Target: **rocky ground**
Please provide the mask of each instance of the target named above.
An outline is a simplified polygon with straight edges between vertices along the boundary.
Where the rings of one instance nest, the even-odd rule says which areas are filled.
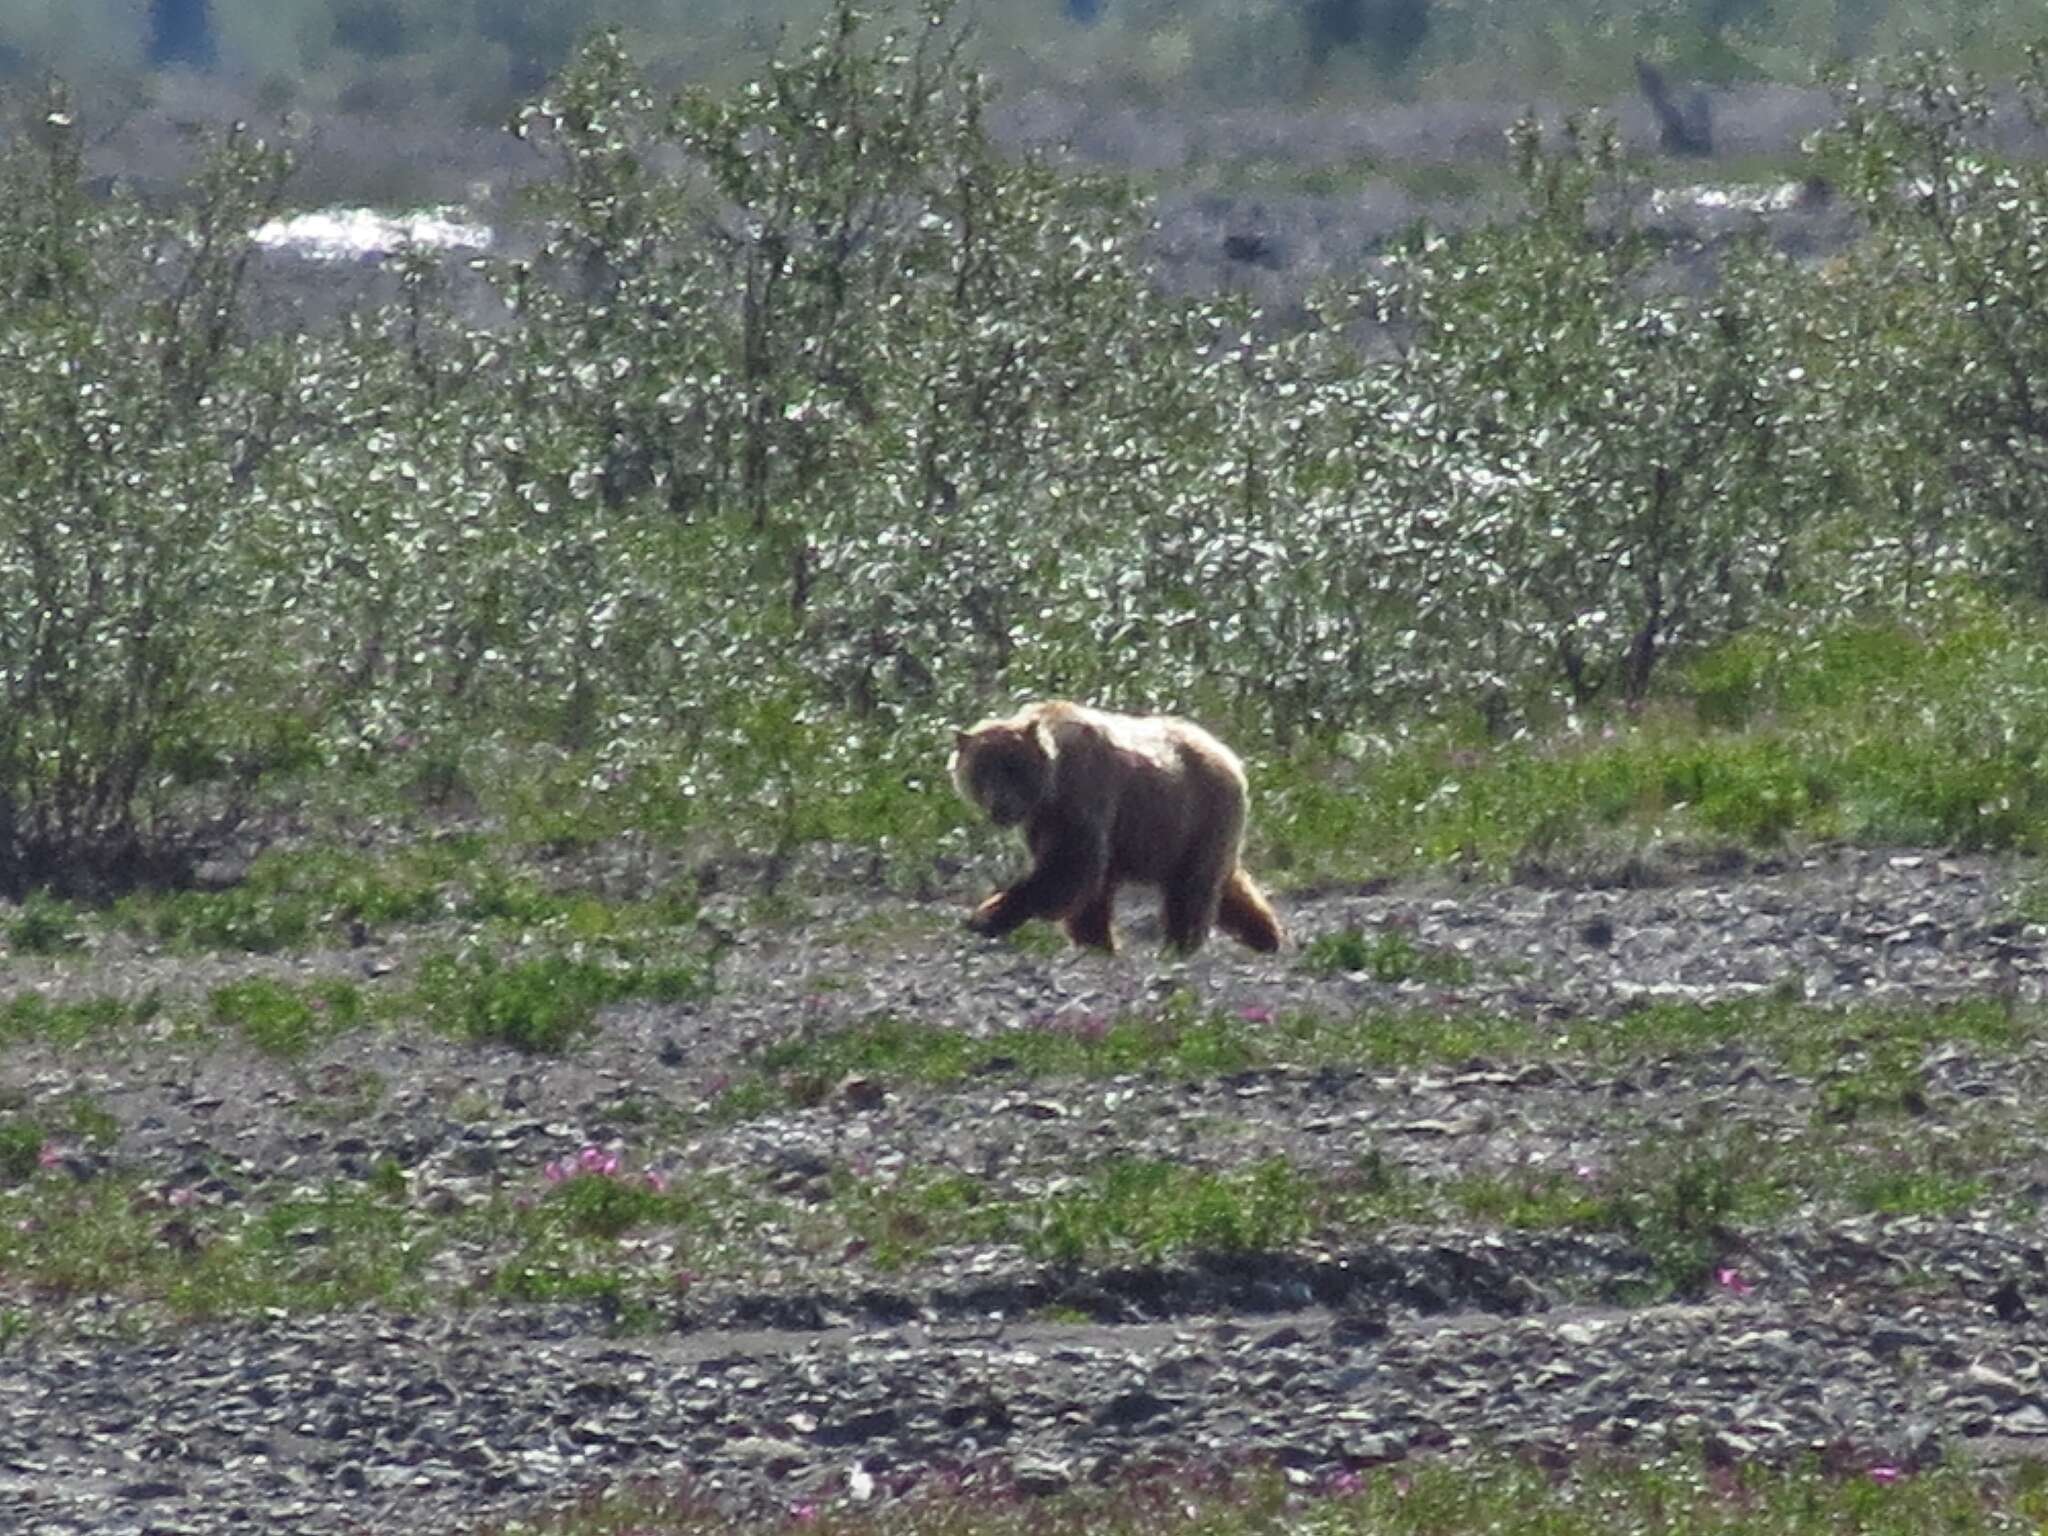
[[[60,1302],[31,1293],[0,1266],[0,1306],[32,1321],[0,1349],[0,1527],[27,1532],[456,1531],[632,1477],[672,1477],[736,1510],[767,1513],[960,1481],[1048,1491],[1163,1462],[1272,1461],[1305,1483],[1405,1457],[1509,1445],[1542,1452],[1703,1444],[1711,1455],[1782,1460],[1810,1451],[1910,1466],[1957,1454],[1995,1460],[2048,1449],[2048,1159],[2040,1152],[2042,1055],[1937,1040],[1923,1055],[1907,1133],[1936,1140],[1991,1136],[1995,1194],[1937,1216],[1862,1216],[1818,1200],[1728,1233],[1717,1282],[1682,1300],[1643,1301],[1649,1259],[1613,1233],[1422,1220],[1256,1256],[1059,1266],[1004,1243],[944,1245],[893,1268],[769,1224],[750,1262],[707,1269],[651,1325],[621,1332],[597,1305],[472,1303],[177,1324],[113,1289]],[[1427,950],[1469,959],[1456,982],[1383,982],[1219,947],[1181,964],[1151,952],[1147,914],[1126,910],[1127,951],[1113,960],[969,941],[948,906],[825,898],[776,923],[743,928],[707,1001],[613,1006],[590,1044],[554,1062],[398,1030],[348,1036],[295,1066],[175,1036],[91,1049],[22,1042],[0,1062],[0,1094],[27,1107],[87,1092],[120,1126],[111,1146],[72,1151],[57,1177],[136,1176],[233,1204],[288,1184],[362,1180],[381,1156],[403,1165],[409,1199],[458,1208],[592,1142],[681,1180],[719,1178],[798,1200],[832,1170],[959,1169],[1010,1189],[1045,1189],[1114,1151],[1227,1170],[1282,1154],[1302,1168],[1340,1170],[1375,1156],[1422,1179],[1482,1168],[1601,1169],[1656,1139],[1713,1132],[1776,1142],[1813,1123],[1825,1082],[1741,1045],[1618,1058],[1570,1053],[1396,1068],[1318,1064],[1213,1074],[1029,1079],[998,1068],[944,1087],[878,1077],[837,1085],[812,1106],[717,1118],[703,1108],[769,1042],[884,1013],[980,1035],[1138,1013],[1179,995],[1239,1020],[1400,1005],[1419,1020],[1478,1008],[1563,1025],[1630,1018],[1646,1001],[1796,995],[1821,1004],[1997,998],[2021,1015],[2039,1007],[2048,965],[2022,907],[2030,866],[1916,853],[1853,853],[1651,874],[1620,885],[1440,885],[1294,895],[1283,903],[1299,938],[1391,923]],[[404,974],[401,946],[369,945],[281,961],[197,961],[112,945],[83,958],[0,957],[6,993],[210,985],[220,970],[287,966],[380,978]],[[344,1118],[312,1102],[373,1072],[386,1087]]]

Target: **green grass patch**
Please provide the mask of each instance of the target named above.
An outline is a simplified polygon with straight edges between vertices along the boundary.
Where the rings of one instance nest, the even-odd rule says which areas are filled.
[[[739,1236],[760,1226],[765,1206],[719,1180],[697,1181],[687,1190],[654,1188],[641,1178],[580,1174],[526,1191],[510,1191],[479,1206],[436,1212],[410,1200],[410,1185],[395,1160],[380,1158],[366,1181],[275,1193],[258,1188],[227,1204],[178,1200],[174,1192],[133,1178],[105,1176],[83,1180],[38,1166],[45,1128],[24,1120],[0,1120],[0,1278],[57,1298],[102,1295],[156,1302],[180,1318],[255,1315],[271,1308],[301,1314],[364,1305],[410,1308],[484,1292],[527,1302],[594,1297],[641,1308],[674,1291],[682,1264],[737,1263],[734,1257],[680,1257],[672,1250],[702,1241],[743,1257]],[[478,1270],[430,1278],[428,1264],[452,1241],[478,1251]],[[656,1237],[668,1246],[660,1253],[635,1252],[623,1241],[632,1236]]]
[[[717,1111],[725,1121],[817,1101],[850,1072],[931,1086],[996,1075],[1032,1080],[1147,1072],[1198,1078],[1260,1068],[1368,1067],[1377,1069],[1456,1065],[1477,1059],[1503,1064],[1556,1060],[1615,1066],[1739,1047],[1807,1076],[1831,1075],[1822,1100],[1849,1118],[1857,1105],[1909,1106],[1921,1056],[1941,1044],[1960,1043],[1991,1053],[2013,1053],[2044,1038],[2044,1017],[2038,1009],[2016,1009],[1995,998],[1944,1005],[1832,1008],[1764,997],[1706,1004],[1658,1003],[1614,1014],[1548,1022],[1496,1013],[1376,1009],[1340,1016],[1249,1007],[1237,1012],[1204,1011],[1183,993],[1147,1015],[1053,1014],[986,1036],[882,1014],[845,1027],[804,1032],[767,1046],[720,1098]]]
[[[416,986],[417,1000],[434,1026],[472,1040],[501,1043],[532,1054],[560,1054],[594,1029],[597,1009],[609,1003],[637,997],[669,1003],[707,996],[713,981],[709,960],[681,960],[663,964],[607,964],[594,959],[551,954],[506,962],[488,950],[445,951],[422,961]]]
[[[1355,927],[1318,936],[1303,948],[1303,964],[1320,974],[1363,973],[1380,982],[1395,983],[1417,980],[1439,985],[1457,985],[1470,981],[1474,970],[1468,957],[1448,948],[1422,945],[1399,927],[1389,923],[1372,936]]]
[[[1611,1218],[1609,1201],[1582,1177],[1555,1170],[1524,1169],[1505,1172],[1473,1172],[1454,1178],[1447,1193],[1459,1213],[1480,1222],[1504,1227],[1540,1229],[1573,1228],[1592,1229],[1607,1225]]]
[[[1848,1140],[1854,1128],[1825,1126],[1787,1145],[1741,1125],[1649,1134],[1610,1169],[1467,1171],[1442,1179],[1411,1176],[1375,1152],[1346,1167],[1312,1167],[1274,1156],[1235,1170],[1118,1156],[1071,1174],[1036,1174],[1011,1182],[915,1164],[882,1177],[844,1166],[824,1180],[777,1192],[724,1176],[649,1177],[596,1149],[531,1172],[479,1204],[441,1208],[413,1201],[413,1185],[394,1158],[379,1158],[363,1183],[281,1191],[256,1184],[237,1201],[198,1201],[136,1179],[40,1166],[52,1124],[20,1115],[0,1119],[0,1277],[56,1296],[117,1295],[158,1302],[180,1317],[316,1311],[363,1304],[411,1307],[486,1294],[517,1302],[592,1301],[620,1328],[652,1324],[699,1276],[751,1274],[765,1253],[806,1251],[870,1270],[902,1270],[949,1246],[1001,1244],[1059,1266],[1175,1262],[1206,1254],[1256,1255],[1365,1240],[1397,1223],[1609,1232],[1641,1250],[1649,1276],[1622,1286],[1624,1301],[1699,1294],[1747,1232],[1767,1227],[1797,1199],[1828,1212],[1951,1213],[1996,1192],[1991,1168],[2000,1143],[1990,1134],[1922,1153],[1908,1136],[1885,1148]],[[113,1127],[73,1108],[55,1136],[110,1137]],[[475,1259],[464,1273],[429,1270],[450,1244]]]
[[[219,986],[210,994],[210,1014],[215,1023],[238,1030],[252,1045],[266,1054],[288,1059],[301,1055],[327,1040],[361,1025],[366,1011],[361,993],[353,983],[339,977],[296,987],[273,979],[259,977]]]
[[[587,1301],[602,1307],[617,1330],[656,1324],[660,1302],[676,1298],[706,1266],[730,1266],[739,1234],[755,1231],[770,1218],[768,1206],[719,1177],[672,1184],[623,1168],[611,1172],[576,1170],[574,1160],[565,1160],[543,1198],[496,1201],[483,1219],[500,1258],[478,1284],[501,1299],[529,1302]],[[652,1251],[630,1251],[623,1243],[634,1235],[659,1240]]]
[[[1346,878],[1455,864],[1504,872],[1523,865],[1613,859],[1658,845],[1737,845],[1768,850],[1794,840],[2048,851],[2048,693],[2038,686],[2048,637],[2039,618],[1962,595],[1936,604],[1916,623],[1845,624],[1810,636],[1759,629],[1698,656],[1674,674],[1658,706],[1633,715],[1587,716],[1575,730],[1535,730],[1498,743],[1472,727],[1443,727],[1384,738],[1322,738],[1260,765],[1256,786],[1262,859],[1300,876]]]
[[[161,1001],[153,991],[136,1000],[102,996],[56,1003],[37,993],[23,991],[0,1003],[0,1041],[41,1040],[58,1045],[74,1045],[152,1020],[162,1012]]]
[[[1954,1174],[1932,1168],[1877,1169],[1857,1176],[1850,1191],[1853,1203],[1866,1212],[1888,1215],[1953,1215],[1962,1213],[1984,1199],[1992,1187],[1989,1178]]]
[[[384,1099],[388,1086],[383,1074],[373,1069],[330,1060],[316,1072],[295,1072],[296,1093],[292,1107],[294,1112],[322,1124],[331,1126],[348,1125],[367,1119]]]
[[[580,1235],[615,1239],[634,1227],[673,1219],[680,1214],[676,1201],[649,1184],[624,1178],[585,1175],[567,1180],[550,1198],[568,1229]]]
[[[82,949],[86,941],[86,923],[83,913],[71,903],[59,901],[42,892],[34,892],[29,895],[5,929],[9,947],[19,953],[49,956]]]
[[[1847,1121],[1821,1120],[1786,1147],[1788,1182],[1856,1212],[1885,1215],[1958,1216],[2002,1194],[2018,1198],[2039,1173],[2015,1149],[2031,1140],[2026,1129],[2009,1120],[1979,1113],[1944,1121],[1908,1111]]]
[[[0,1183],[19,1184],[34,1176],[39,1166],[39,1155],[48,1138],[45,1130],[34,1120],[23,1117],[8,1117],[0,1120]]]
[[[114,919],[132,932],[177,949],[199,951],[208,950],[268,954],[305,946],[314,935],[317,904],[308,895],[271,893],[248,885],[217,892],[183,892],[129,896],[116,905]]]
[[[829,1199],[806,1222],[813,1246],[841,1245],[880,1269],[897,1269],[943,1246],[990,1242],[1019,1244],[1030,1255],[1060,1264],[1148,1261],[1199,1253],[1277,1252],[1342,1219],[1344,1195],[1335,1185],[1299,1170],[1283,1159],[1270,1159],[1244,1171],[1216,1172],[1161,1160],[1116,1158],[1039,1194],[1006,1193],[985,1180],[951,1171],[911,1168],[883,1181],[842,1169],[832,1178]]]
[[[214,1227],[200,1242],[192,1264],[168,1283],[164,1296],[183,1315],[237,1315],[274,1308],[297,1312],[321,1312],[368,1302],[388,1306],[418,1305],[425,1297],[424,1272],[447,1230],[383,1199],[378,1191],[340,1184],[268,1205],[237,1231]]]
[[[1688,1295],[1705,1289],[1739,1222],[1765,1220],[1790,1206],[1794,1195],[1766,1152],[1737,1130],[1718,1137],[1698,1132],[1646,1142],[1606,1198],[1600,1226],[1624,1236],[1647,1253],[1656,1280],[1655,1294]]]
[[[1733,1125],[1646,1134],[1610,1167],[1471,1169],[1442,1178],[1415,1178],[1373,1152],[1348,1169],[1313,1169],[1272,1157],[1244,1170],[1218,1171],[1153,1159],[1112,1159],[1038,1190],[1008,1188],[949,1170],[910,1168],[882,1181],[841,1169],[831,1180],[830,1197],[799,1219],[815,1249],[846,1242],[871,1265],[897,1269],[947,1245],[1012,1242],[1034,1256],[1061,1264],[1156,1262],[1200,1253],[1284,1252],[1306,1240],[1355,1241],[1397,1224],[1451,1224],[1611,1233],[1641,1250],[1651,1277],[1622,1294],[1640,1300],[1700,1294],[1745,1231],[1766,1228],[1804,1199],[1826,1213],[1949,1214],[1980,1200],[1996,1186],[1990,1172],[1999,1156],[1993,1143],[1926,1151],[1907,1137],[1891,1148],[1874,1148],[1837,1129],[1784,1143],[1757,1136],[1751,1126]]]
[[[1154,1160],[1119,1159],[1092,1173],[1080,1188],[1047,1196],[1025,1220],[1025,1247],[1035,1255],[1063,1264],[1133,1255],[1150,1261],[1181,1252],[1239,1253],[1277,1251],[1296,1243],[1329,1216],[1325,1191],[1283,1159],[1269,1159],[1242,1173],[1217,1173]]]
[[[61,1125],[64,1132],[98,1146],[110,1146],[119,1139],[120,1127],[118,1119],[88,1093],[76,1090],[61,1101],[62,1115]]]
[[[416,844],[399,853],[382,857],[334,849],[270,850],[254,860],[242,881],[224,890],[138,893],[122,899],[114,908],[114,920],[129,931],[181,950],[269,954],[339,939],[354,922],[376,927],[431,922],[448,911],[443,891],[481,853],[473,839]]]
[[[517,927],[535,926],[565,917],[576,907],[577,898],[552,891],[530,873],[486,866],[479,869],[455,900],[455,910],[462,918],[487,922],[498,921]],[[602,904],[591,901],[581,923],[589,938],[610,930],[611,924],[602,918],[593,921],[590,908],[602,909]]]
[[[1892,1465],[1877,1453],[1841,1448],[1823,1464],[1716,1466],[1691,1453],[1639,1460],[1585,1455],[1560,1468],[1496,1454],[1435,1458],[1353,1471],[1334,1469],[1306,1488],[1258,1466],[1216,1462],[1160,1467],[1075,1491],[1039,1498],[990,1486],[965,1494],[934,1490],[866,1509],[838,1504],[806,1505],[789,1523],[839,1536],[1277,1536],[1282,1532],[1330,1536],[1635,1536],[1815,1536],[1844,1531],[1866,1536],[1978,1536],[2037,1529],[2048,1519],[2048,1480],[2035,1463],[2000,1472],[1957,1463],[1917,1473]],[[702,1497],[642,1485],[538,1520],[480,1528],[509,1536],[704,1536],[732,1529],[730,1512]]]
[[[394,1208],[359,1187],[337,1185],[316,1193],[288,1198],[251,1211],[168,1204],[162,1191],[130,1179],[105,1177],[84,1181],[52,1175],[33,1179],[0,1198],[0,1274],[55,1297],[114,1295],[159,1301],[182,1317],[246,1315],[270,1308],[309,1313],[368,1303],[392,1306],[416,1305],[424,1295],[423,1268],[439,1244],[435,1225],[413,1211]]]
[[[1818,1089],[1818,1112],[1827,1122],[1844,1123],[1925,1111],[1926,1105],[1924,1076],[1918,1063],[1922,1052],[1913,1041],[1894,1038],[1886,1041],[1881,1048],[1844,1061]]]
[[[831,1180],[830,1240],[836,1243],[843,1229],[865,1262],[884,1271],[897,1270],[926,1256],[934,1247],[947,1244],[1014,1240],[1019,1233],[1012,1207],[982,1180],[953,1172],[913,1169],[885,1184],[841,1168]]]
[[[1194,1077],[1240,1071],[1265,1059],[1251,1028],[1239,1020],[1198,1012],[1191,1004],[1175,1003],[1150,1016],[1054,1015],[1028,1028],[983,1037],[883,1014],[847,1028],[805,1033],[762,1049],[750,1072],[726,1089],[716,1106],[719,1117],[729,1121],[794,1105],[814,1104],[842,1077],[854,1073],[939,1085],[1000,1073],[1034,1078],[1146,1071]]]

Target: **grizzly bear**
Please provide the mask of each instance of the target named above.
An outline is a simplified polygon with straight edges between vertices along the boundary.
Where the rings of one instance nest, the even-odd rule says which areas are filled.
[[[1239,863],[1247,815],[1247,785],[1239,758],[1213,736],[1186,720],[1162,716],[1132,717],[1056,700],[1030,704],[1014,715],[957,732],[949,769],[958,793],[1000,827],[1022,826],[1033,864],[1023,879],[988,896],[967,920],[969,929],[995,938],[1034,918],[1060,919],[1074,944],[1115,951],[1111,912],[1120,883],[1156,884],[1162,890],[1165,941],[1185,954],[1196,951],[1216,924],[1255,951],[1278,950],[1283,932],[1266,898]]]

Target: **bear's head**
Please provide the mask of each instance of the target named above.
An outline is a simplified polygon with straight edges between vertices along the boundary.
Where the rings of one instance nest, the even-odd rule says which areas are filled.
[[[961,798],[985,812],[996,825],[1004,828],[1020,825],[1050,797],[1057,749],[1051,732],[1042,720],[991,720],[957,732],[948,771]]]

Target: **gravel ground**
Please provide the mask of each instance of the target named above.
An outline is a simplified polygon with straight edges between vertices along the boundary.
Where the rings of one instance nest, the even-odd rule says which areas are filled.
[[[692,1285],[660,1330],[617,1335],[597,1307],[485,1303],[409,1316],[370,1311],[168,1326],[147,1308],[105,1297],[47,1304],[0,1271],[0,1307],[30,1308],[38,1325],[0,1352],[0,1528],[33,1532],[461,1530],[625,1478],[674,1475],[739,1511],[891,1494],[946,1479],[1050,1491],[1163,1461],[1258,1457],[1307,1480],[1400,1458],[1488,1445],[1570,1450],[1705,1442],[1711,1454],[1781,1460],[1812,1449],[1914,1465],[1959,1452],[1990,1460],[2048,1450],[2048,1238],[2042,1231],[2041,1060],[1947,1043],[1929,1050],[1916,1132],[1936,1139],[1990,1127],[2011,1148],[1997,1200],[1939,1220],[1796,1213],[1734,1242],[1731,1282],[1684,1304],[1622,1305],[1649,1260],[1614,1236],[1427,1225],[1250,1260],[1059,1269],[1003,1245],[943,1248],[894,1270],[764,1233],[757,1262]],[[1278,1151],[1305,1168],[1344,1169],[1369,1151],[1422,1178],[1473,1168],[1600,1166],[1677,1127],[1718,1123],[1769,1139],[1813,1121],[1818,1084],[1739,1047],[1605,1067],[1568,1059],[1415,1069],[1279,1068],[1209,1078],[1021,1079],[998,1071],[946,1089],[878,1081],[844,1084],[817,1105],[717,1125],[697,1111],[764,1042],[881,1012],[978,1034],[1147,1009],[1182,991],[1221,1011],[1492,1008],[1543,1021],[1616,1019],[1646,1000],[1798,994],[1820,1003],[1999,997],[2032,1009],[2048,981],[2041,930],[2012,915],[2031,866],[1907,852],[1842,854],[1589,885],[1405,885],[1369,892],[1295,893],[1282,903],[1298,937],[1387,922],[1472,961],[1458,985],[1384,984],[1220,946],[1185,964],[1153,955],[1147,914],[1126,910],[1127,951],[1115,960],[984,945],[956,933],[957,907],[830,896],[768,930],[743,928],[706,1003],[612,1007],[593,1043],[558,1063],[456,1045],[411,1032],[345,1038],[298,1067],[169,1038],[84,1050],[18,1045],[0,1064],[0,1093],[30,1106],[87,1091],[123,1128],[114,1148],[73,1159],[80,1178],[115,1170],[240,1200],[400,1161],[413,1198],[461,1205],[589,1142],[624,1143],[677,1178],[714,1175],[798,1195],[832,1167],[957,1169],[1019,1189],[1038,1188],[1114,1151],[1229,1169]],[[109,944],[87,958],[0,958],[10,993],[205,988],[227,971],[270,966],[402,977],[403,943],[277,962],[197,962]],[[375,1073],[387,1087],[346,1118],[310,1112]],[[650,1127],[648,1106],[673,1112],[673,1135]]]

